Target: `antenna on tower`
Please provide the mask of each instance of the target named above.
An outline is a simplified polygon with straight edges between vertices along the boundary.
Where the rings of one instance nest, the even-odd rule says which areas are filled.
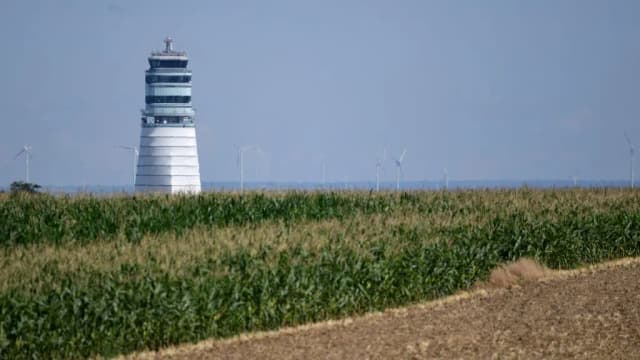
[[[172,52],[173,50],[173,49],[172,43],[173,41],[171,37],[167,36],[164,41],[165,43],[165,52]]]

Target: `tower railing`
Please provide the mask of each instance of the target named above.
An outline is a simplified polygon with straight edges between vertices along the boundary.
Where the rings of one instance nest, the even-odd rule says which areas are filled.
[[[186,73],[191,74],[191,70],[190,69],[182,68],[154,68],[151,70],[145,70],[145,73],[173,73]]]

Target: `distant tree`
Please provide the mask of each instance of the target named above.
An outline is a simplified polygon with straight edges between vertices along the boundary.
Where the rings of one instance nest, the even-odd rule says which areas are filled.
[[[33,194],[38,193],[38,189],[42,188],[41,187],[40,185],[34,183],[30,183],[22,181],[15,181],[11,183],[10,188],[11,193],[26,193]]]

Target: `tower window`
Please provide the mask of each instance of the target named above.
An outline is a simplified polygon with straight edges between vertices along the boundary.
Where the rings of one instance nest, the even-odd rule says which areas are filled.
[[[187,83],[191,81],[191,76],[172,76],[152,75],[148,75],[144,78],[147,84],[158,83]]]
[[[187,103],[191,102],[191,96],[146,96],[145,99],[146,104],[165,103]]]
[[[186,68],[188,60],[167,60],[153,59],[149,59],[149,63],[151,68]]]
[[[190,118],[189,117],[175,116],[155,116],[154,119],[156,124],[179,124],[183,122],[189,122],[185,120]]]

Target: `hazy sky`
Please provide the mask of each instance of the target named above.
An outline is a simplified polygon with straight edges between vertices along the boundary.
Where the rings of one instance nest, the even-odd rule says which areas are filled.
[[[139,144],[140,109],[144,107],[144,76],[149,52],[163,47],[162,39],[169,34],[175,39],[175,49],[187,51],[193,73],[193,91],[202,181],[237,180],[236,146],[260,145],[266,156],[246,155],[247,180],[292,181],[320,181],[322,157],[326,159],[328,181],[375,179],[375,161],[385,146],[393,156],[408,148],[404,169],[407,180],[440,179],[446,166],[452,179],[567,179],[574,175],[592,179],[627,179],[629,154],[622,134],[626,131],[640,145],[640,1],[426,1],[323,0],[260,1],[5,1],[0,2],[1,67],[0,105],[3,110],[0,134],[0,185],[24,177],[24,162],[14,157],[24,143],[34,146],[30,180],[43,184],[131,184],[131,155],[117,146]],[[393,179],[393,163],[387,160],[384,179]]]

